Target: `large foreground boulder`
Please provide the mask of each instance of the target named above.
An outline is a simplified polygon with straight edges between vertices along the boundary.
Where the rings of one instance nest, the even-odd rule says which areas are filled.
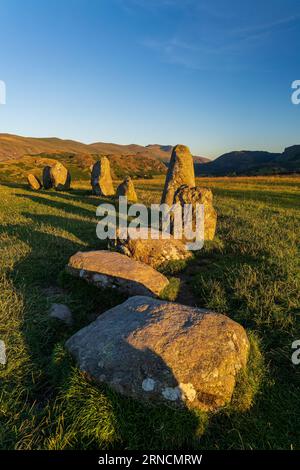
[[[182,240],[176,239],[172,236],[167,239],[162,238],[162,232],[153,230],[155,238],[153,238],[153,234],[149,228],[140,228],[140,238],[132,238],[129,233],[126,239],[121,238],[120,232],[117,232],[117,236],[113,246],[111,247],[126,255],[151,266],[157,268],[168,262],[188,259],[192,257],[192,253],[187,249],[186,245]]]
[[[127,200],[134,203],[138,201],[137,196],[132,179],[130,177],[126,177],[126,178],[118,187],[116,192],[116,196],[118,197],[123,196],[123,197],[127,197]]]
[[[204,208],[204,240],[213,240],[215,235],[217,220],[217,214],[213,206],[213,195],[211,190],[207,188],[201,187],[189,187],[186,185],[182,185],[175,193],[173,202],[174,204],[179,203],[183,208],[186,204],[190,204],[192,206],[193,216],[193,230],[197,229],[196,228],[196,204],[203,204]]]
[[[100,196],[110,196],[114,195],[114,191],[111,174],[110,167],[110,162],[107,157],[103,157],[93,165],[91,173],[91,183],[93,194]]]
[[[58,162],[50,169],[50,176],[52,183],[53,187],[57,190],[66,190],[70,189],[71,180],[71,176],[69,171],[68,170],[62,163]]]
[[[188,147],[183,145],[176,145],[173,149],[169,166],[167,174],[164,188],[161,202],[169,205],[170,207],[173,203],[174,195],[176,191],[179,187],[183,185],[187,185],[191,187],[195,187],[195,179],[193,158]]]
[[[78,252],[70,258],[67,268],[68,273],[84,279],[93,284],[100,287],[105,287],[116,288],[125,293],[131,295],[142,295],[159,296],[169,282],[166,277],[149,266],[134,260],[122,254],[105,250],[100,251]]]
[[[147,297],[136,296],[100,315],[97,320],[79,331],[67,341],[66,346],[78,363],[81,369],[96,381],[106,383],[122,394],[149,402],[161,402],[205,410],[215,410],[229,402],[232,396],[238,371],[246,365],[249,348],[249,343],[244,329],[240,325],[223,315],[174,303],[165,302]]]
[[[32,174],[28,174],[27,178],[28,182],[29,185],[31,189],[36,190],[40,190],[42,187],[42,185],[39,179],[39,178]]]

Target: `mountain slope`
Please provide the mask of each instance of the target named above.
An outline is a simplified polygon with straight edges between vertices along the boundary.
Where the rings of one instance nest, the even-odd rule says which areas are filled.
[[[53,137],[47,138],[39,138],[25,137],[7,134],[0,134],[0,161],[20,158],[26,155],[35,155],[43,153],[60,153],[65,152],[110,155],[132,155],[145,156],[150,158],[154,158],[166,164],[169,162],[173,147],[169,145],[160,145],[156,144],[144,146],[134,144],[126,145],[98,142],[90,144],[86,144],[72,140],[66,140]],[[195,163],[201,163],[211,161],[204,157],[194,156]]]
[[[36,168],[45,163],[48,157],[50,163],[54,160],[59,160],[69,166],[78,177],[87,177],[90,165],[102,155],[106,155],[111,160],[112,172],[115,177],[121,178],[128,175],[135,177],[150,177],[154,175],[166,173],[166,166],[168,165],[173,147],[169,145],[164,146],[155,144],[144,147],[136,144],[122,145],[111,143],[96,142],[91,144],[86,144],[72,140],[66,140],[53,137],[41,138],[24,137],[15,135],[5,134],[0,134],[0,177],[3,179],[5,171],[15,175],[20,174],[19,170],[23,168],[22,175],[27,171],[34,171],[34,166]],[[209,161],[203,157],[194,157],[195,165],[201,164],[204,161]]]
[[[234,151],[222,155],[212,162],[202,164],[200,168],[198,168],[196,172],[198,176],[219,176],[242,175],[249,175],[274,174],[300,172],[300,145],[286,148],[283,153],[272,153],[264,151]]]
[[[106,155],[110,159],[113,176],[119,178],[129,175],[133,177],[147,178],[159,174],[164,174],[166,171],[166,166],[153,155],[151,151],[142,146],[136,145],[123,145],[100,143],[90,144],[90,145],[71,140],[66,140],[55,138],[31,138],[5,134],[0,134],[0,179],[23,179],[28,172],[36,172],[40,174],[41,168],[46,165],[58,160],[67,166],[71,170],[71,174],[78,178],[89,178],[90,170],[90,166],[102,155]]]
[[[65,140],[57,138],[31,138],[7,134],[0,134],[0,161],[6,161],[12,159],[17,159],[22,157],[25,155],[33,155],[43,153],[80,152],[87,152],[87,145],[71,140]]]
[[[72,140],[65,140],[57,138],[35,138],[6,134],[0,134],[0,179],[5,178],[5,173],[15,177],[20,174],[24,175],[28,172],[40,167],[46,161],[60,160],[68,166],[78,178],[88,178],[91,164],[102,155],[107,155],[111,162],[112,172],[115,177],[121,178],[128,175],[135,177],[150,177],[154,175],[166,173],[166,169],[172,152],[172,146],[155,144],[144,146],[134,144],[124,145],[98,142],[90,144],[86,144]],[[261,175],[300,172],[300,144],[285,148],[284,153],[273,153],[262,151],[235,151],[224,154],[212,161],[202,157],[194,156],[195,172],[197,176]]]

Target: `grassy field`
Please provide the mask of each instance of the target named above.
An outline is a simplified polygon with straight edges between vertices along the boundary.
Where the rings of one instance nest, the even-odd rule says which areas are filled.
[[[208,245],[187,265],[171,265],[164,270],[168,276],[186,279],[183,288],[190,292],[198,306],[207,307],[226,314],[244,325],[251,339],[251,355],[247,371],[240,375],[231,405],[216,414],[196,413],[164,407],[148,407],[91,383],[78,370],[64,348],[64,342],[73,333],[107,309],[121,302],[125,298],[87,285],[82,281],[70,278],[62,273],[69,257],[77,251],[104,247],[95,236],[95,209],[100,199],[91,195],[86,182],[75,181],[72,192],[64,193],[49,191],[32,192],[23,184],[3,183],[0,188],[0,337],[7,344],[8,364],[0,369],[0,449],[296,449],[300,449],[300,367],[291,363],[292,342],[300,338],[299,315],[300,282],[299,259],[300,217],[300,177],[259,178],[202,178],[199,184],[213,188],[215,206],[218,212],[218,225],[216,240]],[[140,202],[159,202],[163,183],[162,179],[135,182]],[[54,302],[66,303],[74,313],[74,327],[67,327],[48,317],[49,306]]]

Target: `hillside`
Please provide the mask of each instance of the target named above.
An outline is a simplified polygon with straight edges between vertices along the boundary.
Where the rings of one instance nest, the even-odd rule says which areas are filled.
[[[73,152],[78,153],[87,152],[87,146],[79,142],[69,140],[65,140],[57,138],[32,138],[6,134],[0,134],[0,161],[3,161],[19,159],[25,155],[35,155],[43,153],[52,153]]]
[[[283,153],[273,153],[262,151],[234,151],[222,155],[212,162],[202,164],[200,168],[196,168],[196,174],[199,176],[224,176],[247,175],[279,174],[300,172],[300,145],[296,145],[291,147],[286,148]]]
[[[110,159],[113,177],[120,178],[129,175],[133,177],[148,178],[155,175],[164,174],[166,171],[166,166],[159,160],[155,156],[150,150],[138,145],[122,145],[101,143],[87,144],[71,140],[66,140],[55,138],[31,138],[5,134],[0,134],[0,180],[12,180],[10,179],[20,180],[26,178],[27,173],[30,172],[40,175],[43,167],[46,165],[51,165],[55,160],[59,160],[69,168],[71,172],[72,178],[79,178],[88,179],[90,174],[90,167],[100,156],[105,155]]]
[[[60,161],[70,170],[71,174],[72,180],[90,180],[90,167],[99,158],[99,154],[73,153],[65,152],[63,153],[42,153],[34,156],[26,155],[17,159],[13,159],[0,162],[0,181],[24,181],[29,173],[33,173],[40,178],[44,167],[48,165],[53,165],[56,161]],[[153,158],[142,156],[141,158],[136,155],[108,155],[111,165],[111,169],[112,177],[116,179],[124,178],[126,176],[130,176],[134,178],[151,178],[156,175],[165,174],[166,168],[164,164]]]
[[[111,143],[96,142],[91,144],[86,144],[72,140],[66,140],[53,137],[47,138],[39,138],[25,137],[8,134],[0,134],[0,161],[4,161],[21,158],[25,155],[35,155],[43,153],[61,153],[65,152],[93,154],[114,155],[142,155],[150,158],[154,158],[168,165],[173,146],[169,145],[163,145],[155,144],[144,146],[135,144],[123,145]],[[211,161],[206,157],[194,156],[195,163],[202,163]]]
[[[72,178],[78,178],[89,179],[90,167],[100,156],[105,155],[110,159],[113,177],[120,178],[129,175],[136,178],[147,178],[166,173],[166,169],[172,152],[172,146],[155,144],[144,146],[134,144],[126,145],[99,142],[87,144],[72,140],[65,140],[57,138],[38,138],[24,137],[7,134],[0,134],[0,180],[24,179],[29,171],[39,174],[44,165],[49,164],[55,160],[59,160],[71,169]],[[213,161],[201,156],[194,156],[195,172],[197,176],[219,176],[284,174],[300,172],[300,145],[294,145],[285,149],[282,153],[272,153],[264,151],[235,151],[224,154]]]
[[[136,178],[146,178],[165,173],[172,151],[172,146],[168,145],[164,146],[156,144],[145,147],[137,144],[123,145],[111,143],[96,142],[91,144],[86,144],[72,140],[66,140],[53,137],[43,138],[36,138],[5,134],[0,134],[0,177],[3,181],[13,179],[18,180],[26,178],[27,173],[32,172],[40,176],[43,166],[50,164],[55,160],[59,160],[70,168],[72,177],[87,179],[90,173],[90,166],[101,156],[105,155],[110,159],[113,177],[120,178],[129,175]],[[194,156],[195,166],[210,161],[207,158]]]

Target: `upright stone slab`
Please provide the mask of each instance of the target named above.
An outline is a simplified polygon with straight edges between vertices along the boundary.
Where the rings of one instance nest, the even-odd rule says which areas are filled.
[[[130,295],[148,295],[156,297],[160,295],[163,290],[169,283],[168,279],[163,275],[151,267],[147,265],[132,259],[122,254],[105,250],[99,250],[100,251],[79,252],[71,257],[67,266],[67,271],[71,274],[84,279],[90,283],[100,287],[108,287],[118,289],[123,292]]]
[[[70,174],[68,170],[62,163],[58,162],[50,169],[50,175],[53,187],[57,190],[66,190],[70,189],[71,178]]]
[[[246,366],[249,349],[249,344],[246,333],[242,326],[225,316],[206,310],[158,300],[147,297],[138,296],[130,298],[125,302],[103,313],[91,324],[77,332],[66,342],[66,346],[76,360],[81,370],[100,383],[104,382],[122,394],[151,403],[160,402],[199,409],[207,411],[213,411],[227,404],[231,399],[238,372]]]
[[[36,190],[40,190],[42,186],[41,182],[40,182],[39,178],[32,174],[28,174],[27,178],[28,182],[29,185],[31,189]]]
[[[95,163],[92,168],[91,175],[91,183],[93,194],[100,196],[111,196],[115,194],[112,181],[110,167],[110,163],[108,157],[103,157]]]
[[[45,168],[44,166],[42,178],[44,190],[45,189],[47,190],[52,188],[53,186],[53,184],[51,178],[51,168],[50,166],[46,166]]]
[[[193,230],[196,230],[196,220],[195,216],[196,212],[196,204],[203,204],[204,208],[204,240],[213,240],[215,235],[217,220],[217,214],[213,206],[213,196],[212,192],[209,188],[199,187],[189,187],[185,185],[179,188],[175,193],[173,203],[179,203],[183,208],[185,204],[189,204],[192,206],[193,216]]]
[[[127,197],[128,201],[133,203],[137,202],[137,197],[132,179],[130,177],[126,177],[126,178],[118,187],[116,192],[116,196],[118,197],[122,196]]]
[[[193,158],[188,147],[183,145],[176,145],[173,149],[169,166],[167,174],[164,188],[161,202],[169,205],[170,207],[173,203],[174,195],[176,191],[179,187],[183,185],[187,185],[191,187],[195,187],[195,179]]]

